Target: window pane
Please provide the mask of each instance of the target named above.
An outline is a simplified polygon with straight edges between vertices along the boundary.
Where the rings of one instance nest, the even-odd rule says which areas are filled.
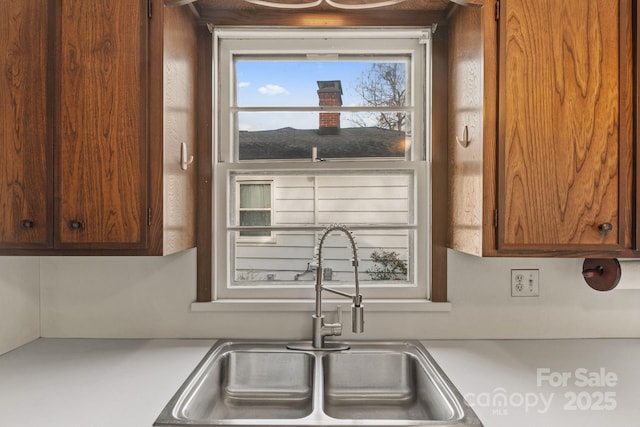
[[[266,226],[270,225],[271,221],[270,219],[271,215],[271,211],[255,211],[240,211],[240,226]]]
[[[263,180],[267,177],[272,182],[273,200],[273,218],[248,216],[252,212],[265,213],[270,211],[240,209],[239,225],[253,226],[275,224],[285,226],[322,226],[334,223],[340,223],[348,225],[370,225],[383,224],[406,225],[415,223],[414,188],[414,171],[342,171],[334,170],[312,174],[301,172],[274,172],[235,173],[231,174],[231,180]],[[237,224],[235,217],[230,217],[230,224]]]
[[[271,197],[270,193],[271,189],[271,184],[240,184],[240,208],[258,208],[267,209],[271,207]]]
[[[273,194],[273,217],[268,216],[269,211],[253,210],[239,210],[239,225],[264,225],[275,224],[288,227],[323,226],[333,223],[352,225],[408,225],[414,223],[414,171],[391,172],[379,171],[335,171],[310,174],[302,172],[258,173],[233,173],[231,179],[262,181],[268,176]],[[269,246],[260,241],[252,243],[239,238],[234,244],[234,276],[238,286],[261,283],[268,287],[277,284],[288,286],[312,282],[315,273],[311,267],[320,232],[307,230],[266,230],[262,231],[240,231],[239,236],[270,236]],[[410,263],[415,232],[408,229],[394,230],[360,230],[355,233],[359,250],[360,264],[358,273],[360,280],[370,282],[371,286],[382,283],[407,284],[411,280]],[[336,231],[325,240],[323,259],[327,281],[352,283],[351,250],[345,237]],[[241,191],[246,184],[240,184]],[[248,192],[240,198],[247,197]]]
[[[261,281],[266,286],[280,285],[290,286],[307,284],[312,287],[315,276],[315,270],[313,266],[315,251],[319,233],[299,231],[274,232],[276,244],[268,246],[255,244],[236,243],[235,286],[249,285],[254,286]],[[359,231],[354,233],[358,245],[359,261],[358,275],[364,286],[374,286],[382,284],[405,285],[410,281],[412,267],[409,262],[414,232],[407,230],[379,231]],[[352,286],[354,274],[351,262],[352,254],[347,238],[337,231],[326,238],[323,248],[324,284]]]
[[[235,65],[237,106],[311,107],[320,105],[398,107],[407,105],[407,81],[408,59],[387,60],[383,59],[376,60],[373,56],[334,61],[294,60],[273,58],[262,60],[253,59],[249,56],[235,56]]]
[[[240,226],[267,226],[271,225],[271,211],[240,211],[239,215],[240,217]],[[266,237],[271,236],[271,231],[241,231],[239,236],[248,237],[264,236]]]
[[[409,131],[389,129],[377,125],[376,120],[386,120],[379,116],[402,117],[403,126],[410,126],[410,114],[406,112],[354,112],[331,113],[323,112],[250,112],[238,113],[238,128],[239,160],[311,159],[315,146],[318,158],[332,159],[383,158],[407,159],[410,153],[411,139]]]

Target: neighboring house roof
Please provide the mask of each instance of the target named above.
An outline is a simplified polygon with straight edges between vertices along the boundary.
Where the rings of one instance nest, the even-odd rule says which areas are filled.
[[[369,157],[405,157],[405,132],[372,127],[341,128],[338,135],[319,135],[317,129],[296,129],[287,127],[282,129],[262,131],[240,131],[239,136],[239,150],[240,160],[293,159],[312,158],[312,148],[317,147],[317,158],[346,158]]]

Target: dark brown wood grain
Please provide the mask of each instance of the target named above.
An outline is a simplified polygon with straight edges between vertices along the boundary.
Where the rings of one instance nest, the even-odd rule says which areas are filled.
[[[213,268],[212,255],[213,245],[212,222],[213,172],[212,168],[213,144],[213,125],[212,121],[213,115],[212,92],[214,76],[212,67],[213,43],[212,37],[207,29],[203,29],[199,32],[198,47],[199,52],[198,59],[198,76],[211,76],[211,78],[199,78],[198,83],[198,103],[200,107],[198,117],[198,147],[197,156],[198,176],[197,245],[197,302],[208,302],[212,300],[213,292],[212,288]]]
[[[432,103],[442,108],[432,108],[432,129],[432,199],[431,204],[432,212],[431,279],[431,301],[436,302],[447,302],[447,208],[448,204],[447,175],[447,108],[448,88],[446,84],[432,85]],[[434,81],[447,81],[448,70],[447,28],[441,28],[434,34],[432,48],[432,74]]]
[[[165,9],[162,0],[153,0],[153,16],[148,16],[148,1],[80,2],[63,0],[55,2],[6,3],[2,19],[7,17],[9,29],[18,29],[10,38],[0,40],[13,55],[5,57],[17,76],[0,82],[14,84],[10,91],[3,91],[0,97],[3,117],[16,116],[19,120],[3,120],[15,134],[37,142],[42,154],[27,144],[11,144],[14,154],[29,155],[23,159],[7,155],[2,158],[19,165],[0,178],[14,176],[1,190],[20,191],[20,195],[5,197],[13,203],[0,204],[1,234],[0,255],[164,255],[195,247],[196,211],[196,168],[194,163],[187,172],[180,169],[180,143],[187,143],[191,154],[196,153],[198,108],[197,103],[197,33],[196,18],[189,7]],[[10,235],[5,232],[17,218],[28,219],[16,202],[26,205],[31,195],[45,207],[39,210],[43,219],[34,217],[33,228]],[[41,225],[47,233],[47,244],[37,243],[38,250],[21,249],[35,246],[26,240]],[[27,71],[35,77],[22,82]],[[22,241],[8,242],[16,234]],[[9,48],[14,45],[26,51]],[[4,110],[7,105],[16,111]],[[36,187],[30,179],[44,188]]]
[[[629,209],[626,186],[629,163],[626,157],[631,151],[628,115],[631,109],[626,91],[629,72],[627,36],[620,31],[631,28],[620,18],[627,19],[627,0],[615,1],[567,2],[559,0],[516,1],[501,1],[500,34],[500,119],[498,192],[499,196],[499,250],[621,250],[629,240],[626,236],[630,229],[625,211]],[[598,227],[605,223],[613,223],[613,232],[603,232]]]
[[[634,193],[635,199],[635,213],[634,217],[635,221],[635,241],[633,245],[635,250],[640,250],[640,174],[637,173],[637,170],[640,165],[640,145],[637,140],[640,135],[640,33],[639,29],[640,19],[640,7],[635,3],[633,9],[635,26],[634,24],[633,42],[632,46],[635,46],[634,69],[633,79],[634,79],[633,85],[634,103],[634,138],[636,142],[634,145],[635,153],[635,165],[634,169],[635,175],[634,181],[635,185],[635,189]]]
[[[102,248],[146,247],[147,225],[147,136],[145,79],[146,75],[146,1],[132,2],[121,0],[107,2],[96,0],[81,1],[61,0],[59,12],[58,112],[55,153],[56,187],[56,243],[60,248],[96,244]],[[79,230],[71,230],[68,224],[75,219],[82,224]]]
[[[48,51],[50,38],[48,33],[49,9],[47,0],[17,0],[0,2],[0,63],[0,173],[0,248],[51,247],[53,235],[51,225],[52,200],[51,133],[48,106],[50,101],[48,91]]]

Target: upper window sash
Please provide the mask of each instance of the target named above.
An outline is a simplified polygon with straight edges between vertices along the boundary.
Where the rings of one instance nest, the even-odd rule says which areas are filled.
[[[412,145],[411,160],[428,160],[430,140],[426,131],[430,126],[430,114],[423,110],[423,105],[428,105],[429,91],[426,83],[429,79],[431,39],[431,29],[392,29],[370,30],[352,29],[276,31],[272,29],[258,29],[215,28],[215,73],[220,76],[216,90],[219,120],[229,121],[227,125],[218,127],[216,162],[237,162],[239,158],[237,149],[238,121],[236,115],[240,112],[259,112],[278,111],[299,112],[334,111],[339,112],[362,111],[405,111],[413,115],[410,133],[412,140],[420,142]],[[311,60],[326,59],[344,60],[367,57],[396,59],[407,58],[407,87],[411,89],[404,107],[355,107],[351,106],[324,108],[309,106],[275,107],[265,106],[251,106],[239,107],[236,102],[234,67],[234,56],[242,57],[247,55],[256,58],[274,56],[280,58],[306,58]],[[362,53],[363,43],[368,47],[364,57]],[[273,38],[279,39],[274,44]]]

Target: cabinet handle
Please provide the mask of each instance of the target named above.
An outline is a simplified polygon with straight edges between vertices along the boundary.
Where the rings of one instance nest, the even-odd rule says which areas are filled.
[[[34,221],[26,219],[25,219],[21,221],[21,228],[26,230],[27,229],[32,229],[35,225]]]
[[[598,226],[598,227],[600,231],[605,233],[609,232],[613,230],[613,226],[612,224],[607,222],[608,223],[603,223]]]
[[[68,223],[68,228],[72,231],[79,231],[83,229],[84,227],[84,223],[78,220],[70,220]]]

